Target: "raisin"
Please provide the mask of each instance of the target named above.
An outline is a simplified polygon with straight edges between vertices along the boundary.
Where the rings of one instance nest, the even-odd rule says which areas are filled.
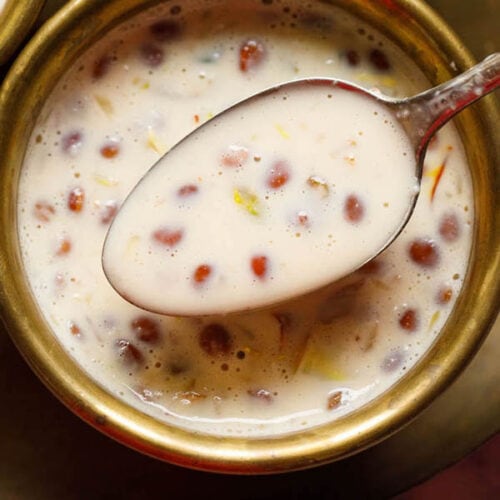
[[[448,213],[443,216],[440,221],[439,228],[439,233],[443,239],[447,242],[453,242],[457,240],[460,235],[460,227],[458,219],[455,213]]]
[[[211,356],[225,355],[229,354],[232,348],[232,337],[225,327],[217,323],[213,323],[205,326],[199,333],[199,344],[204,352]]]
[[[118,209],[118,205],[117,201],[113,200],[108,200],[105,204],[100,211],[100,220],[102,224],[106,225],[110,224],[116,215]]]
[[[421,238],[413,241],[409,247],[409,255],[414,262],[422,267],[431,268],[437,265],[440,257],[438,248],[436,244],[433,240]]]
[[[95,60],[92,66],[91,74],[93,79],[97,80],[102,78],[109,72],[113,59],[109,54],[106,54]]]
[[[416,331],[418,327],[419,323],[419,318],[417,312],[413,309],[406,309],[400,317],[399,320],[399,324],[401,328],[407,331],[412,332]]]
[[[265,57],[266,52],[264,45],[260,42],[253,39],[249,39],[242,43],[240,47],[240,54],[239,67],[242,72],[247,72],[257,67],[261,64]]]
[[[268,268],[268,258],[263,255],[258,256],[254,256],[251,260],[251,268],[255,276],[261,279],[265,278],[267,274]]]
[[[118,143],[114,142],[108,142],[101,147],[100,152],[101,156],[104,158],[108,159],[112,159],[116,157],[119,153],[120,151],[120,147]]]
[[[155,241],[163,245],[170,247],[174,247],[182,240],[184,232],[180,229],[171,229],[166,227],[158,229],[154,232],[152,236]]]
[[[149,27],[150,32],[154,39],[159,42],[165,42],[173,40],[179,38],[182,32],[181,27],[178,23],[170,20],[160,20]]]
[[[69,193],[67,201],[67,205],[70,210],[77,213],[82,211],[84,205],[85,199],[85,193],[83,189],[79,187],[74,187]]]
[[[160,336],[160,327],[158,322],[149,317],[145,316],[140,316],[131,321],[130,326],[131,330],[139,340],[152,343],[157,341]]]
[[[356,50],[350,49],[352,50],[347,50],[345,53],[345,57],[349,65],[354,67],[359,65],[361,59],[359,54]]]
[[[72,321],[70,321],[69,324],[69,329],[70,333],[74,336],[80,337],[81,335],[81,330],[79,326],[75,323]]]
[[[391,67],[390,63],[385,53],[379,49],[372,49],[369,54],[369,61],[377,70],[382,71],[388,71]]]
[[[202,264],[197,267],[193,274],[193,279],[197,284],[201,284],[207,281],[209,278],[212,272],[212,267],[206,264]]]
[[[249,155],[248,149],[242,146],[231,145],[226,152],[222,155],[221,160],[221,164],[226,167],[241,167],[245,164],[248,159]]]
[[[327,404],[327,408],[328,410],[332,410],[336,408],[341,405],[342,399],[342,391],[336,391],[328,395]]]
[[[296,214],[295,219],[295,225],[300,226],[305,228],[309,228],[311,225],[310,218],[306,211],[300,211]]]
[[[364,215],[365,210],[364,206],[357,196],[350,194],[346,199],[344,203],[344,216],[346,220],[352,223],[357,223],[361,221]]]
[[[62,238],[59,243],[56,253],[57,256],[63,256],[69,254],[72,248],[72,244],[70,240],[67,238]]]
[[[34,210],[34,215],[39,221],[44,222],[49,222],[56,211],[55,210],[54,206],[53,206],[47,202],[43,201],[39,201],[35,203]]]
[[[198,191],[198,187],[195,185],[191,184],[187,184],[179,188],[177,192],[177,195],[181,197],[187,197],[196,194]]]
[[[158,67],[163,63],[164,59],[164,52],[162,48],[154,44],[150,43],[146,43],[141,46],[140,51],[142,58],[147,65],[151,67]]]
[[[81,132],[77,131],[73,131],[63,136],[61,143],[62,144],[62,148],[64,152],[74,156],[79,153],[82,147],[83,143],[83,136]]]
[[[278,189],[285,185],[288,181],[290,177],[290,171],[289,167],[287,163],[283,161],[278,161],[274,163],[269,172],[267,180],[267,185],[272,189]]]
[[[143,361],[143,356],[140,350],[133,344],[129,341],[125,339],[117,339],[116,344],[120,358],[128,365],[140,363]]]
[[[453,295],[453,290],[449,287],[441,287],[438,291],[436,296],[436,300],[437,304],[444,305],[449,303]]]

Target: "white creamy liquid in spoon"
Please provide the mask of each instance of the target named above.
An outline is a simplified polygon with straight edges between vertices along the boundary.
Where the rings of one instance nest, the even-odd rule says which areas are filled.
[[[403,129],[385,106],[363,94],[326,83],[288,87],[249,101],[212,120],[175,147],[145,176],[126,201],[112,224],[103,255],[104,270],[111,282],[124,297],[145,309],[167,314],[190,315],[224,313],[256,308],[284,301],[324,286],[350,273],[379,252],[404,221],[418,186],[412,147]]]

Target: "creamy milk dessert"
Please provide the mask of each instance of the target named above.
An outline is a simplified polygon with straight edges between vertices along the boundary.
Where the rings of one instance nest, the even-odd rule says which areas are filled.
[[[352,272],[378,253],[397,232],[409,211],[418,188],[415,155],[402,126],[384,105],[353,89],[328,82],[309,84],[301,81],[247,101],[209,122],[169,152],[141,182],[126,201],[112,225],[104,249],[103,266],[108,279],[127,300],[148,310],[165,314],[204,315],[248,310],[281,302],[322,287]],[[224,214],[222,220],[213,214]]]
[[[426,157],[421,194],[411,221],[397,240],[375,260],[345,279],[319,291],[269,309],[228,316],[180,317],[154,314],[135,307],[118,295],[107,281],[101,265],[101,254],[108,227],[130,191],[160,157],[199,125],[237,101],[285,80],[315,76],[340,78],[396,96],[411,95],[428,86],[411,62],[369,27],[324,4],[301,6],[293,2],[238,2],[238,11],[231,13],[223,1],[170,3],[145,13],[116,28],[70,68],[49,99],[34,129],[20,179],[18,221],[21,246],[27,276],[41,311],[60,342],[97,382],[121,399],[160,420],[198,432],[220,435],[262,436],[292,432],[334,420],[380,395],[405,374],[434,341],[460,293],[470,252],[473,211],[471,184],[462,146],[452,126],[440,131]],[[179,196],[178,206],[188,215],[210,173],[199,172],[200,179],[180,176],[182,184],[158,185],[159,197]],[[349,172],[360,138],[342,135],[336,157]],[[269,167],[240,137],[229,136],[223,147],[242,146],[248,149],[248,165]],[[252,198],[240,190],[239,197],[233,192],[227,211],[252,211]],[[334,187],[315,177],[307,186],[315,195],[334,194]],[[227,214],[214,206],[210,215],[223,226]],[[359,205],[355,200],[346,211],[359,217]],[[287,269],[291,280],[309,269]],[[175,235],[159,232],[157,240],[171,242]],[[304,155],[314,151],[314,143],[303,142]],[[265,266],[260,260],[254,265],[257,276]],[[176,260],[175,248],[169,250],[168,259]],[[196,255],[205,264],[204,247]],[[300,238],[309,237],[302,228]]]

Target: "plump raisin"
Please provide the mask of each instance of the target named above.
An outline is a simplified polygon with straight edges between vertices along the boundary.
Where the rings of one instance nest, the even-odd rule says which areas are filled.
[[[200,284],[204,283],[208,280],[212,273],[212,269],[211,265],[203,264],[198,266],[195,270],[193,274],[193,279],[195,283]]]
[[[138,339],[142,341],[151,343],[155,342],[159,339],[160,335],[160,327],[159,323],[155,320],[147,316],[139,316],[131,321],[130,326],[132,331]]]
[[[268,257],[262,255],[252,257],[251,262],[251,268],[254,275],[261,279],[265,278],[267,274],[268,270]]]
[[[118,202],[114,200],[109,200],[101,207],[100,212],[100,220],[102,224],[106,225],[110,224],[116,215],[118,208]]]
[[[369,54],[369,60],[373,67],[380,71],[388,71],[391,67],[390,63],[385,53],[379,49],[372,49]]]
[[[173,229],[165,227],[164,228],[160,228],[153,232],[152,236],[155,241],[159,243],[168,247],[173,247],[177,245],[182,239],[185,232],[181,229]]]
[[[144,43],[140,48],[140,53],[143,60],[148,66],[153,67],[158,67],[163,63],[164,59],[164,52],[162,48],[154,44],[150,43]]]
[[[419,319],[417,311],[414,309],[407,309],[399,316],[399,324],[401,328],[407,331],[412,332],[416,331],[419,325]]]
[[[235,145],[231,145],[225,153],[221,157],[221,164],[226,167],[241,167],[247,162],[249,155],[248,149],[242,146]]]
[[[113,141],[110,141],[103,145],[100,149],[100,153],[102,157],[108,159],[112,159],[116,157],[120,152],[120,146],[117,142]]]
[[[131,365],[141,363],[143,360],[143,356],[141,351],[133,344],[129,340],[123,339],[118,339],[116,342],[116,346],[120,357],[126,365]]]
[[[269,171],[267,179],[267,186],[272,189],[278,189],[284,186],[288,181],[290,177],[290,169],[288,165],[285,161],[278,161],[274,163]]]
[[[156,41],[161,42],[165,42],[169,41],[174,40],[180,37],[182,31],[181,27],[178,23],[171,20],[161,20],[151,25],[149,29],[152,36]]]
[[[84,206],[85,198],[85,193],[82,187],[75,187],[69,192],[67,202],[68,209],[74,212],[81,212]]]
[[[186,184],[178,189],[177,194],[180,197],[187,197],[195,194],[198,192],[198,188],[196,185],[192,184]]]
[[[72,156],[76,156],[82,148],[83,142],[83,134],[79,131],[72,131],[63,136],[61,141],[61,145],[64,152]]]
[[[53,205],[52,205],[47,202],[43,201],[37,201],[34,206],[34,211],[33,211],[35,218],[42,222],[49,222],[54,214],[55,215],[56,211]]]
[[[66,237],[59,239],[59,243],[56,251],[56,255],[61,257],[66,255],[70,253],[72,246],[71,240],[68,240],[70,239]]]
[[[253,39],[249,39],[242,43],[240,47],[240,54],[239,67],[242,72],[247,72],[259,66],[263,61],[265,57],[266,53],[264,45],[259,41]]]
[[[448,213],[443,215],[440,221],[439,226],[439,233],[445,241],[450,243],[455,241],[459,238],[460,234],[460,227],[458,219],[455,213]]]
[[[112,56],[108,54],[105,54],[100,57],[94,61],[91,70],[92,78],[96,80],[103,78],[107,73],[108,75],[113,60]]]
[[[71,321],[69,323],[69,330],[72,336],[80,337],[82,333],[80,328],[75,322]]]
[[[344,205],[344,216],[346,220],[352,223],[356,223],[360,222],[363,218],[365,211],[364,205],[356,195],[352,194],[345,199]]]
[[[345,57],[349,65],[354,67],[359,65],[361,59],[359,54],[356,50],[350,49],[345,52]]]
[[[342,401],[342,391],[336,391],[332,393],[331,392],[328,396],[327,403],[327,409],[330,410],[337,409],[335,408],[339,407]]]
[[[438,291],[436,295],[436,300],[437,304],[441,305],[445,305],[449,303],[453,295],[453,292],[451,288],[446,286],[442,286]]]
[[[205,327],[199,332],[199,344],[204,352],[211,356],[227,355],[231,351],[233,342],[230,334],[225,327],[216,323],[205,325]]]
[[[413,262],[423,267],[430,268],[435,267],[439,261],[440,256],[438,248],[435,242],[430,239],[420,238],[413,241],[409,246],[409,254]]]

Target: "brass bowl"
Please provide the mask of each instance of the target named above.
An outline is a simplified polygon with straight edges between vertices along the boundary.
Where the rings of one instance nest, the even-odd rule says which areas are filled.
[[[453,381],[480,346],[497,314],[500,295],[499,273],[500,269],[500,185],[498,173],[499,153],[494,140],[498,116],[490,97],[461,115],[457,123],[466,148],[472,175],[476,214],[473,248],[464,288],[450,317],[437,340],[419,362],[392,388],[360,409],[329,424],[274,438],[221,438],[193,433],[158,421],[118,400],[89,378],[61,346],[41,315],[25,278],[19,247],[16,223],[16,203],[19,174],[28,140],[41,107],[63,71],[92,43],[101,37],[111,27],[143,9],[158,4],[160,0],[83,0],[70,3],[44,26],[17,60],[3,85],[0,95],[0,189],[0,223],[4,230],[4,238],[0,245],[0,300],[1,314],[14,341],[38,376],[66,406],[98,430],[135,449],[157,458],[188,467],[230,473],[267,473],[306,468],[351,455],[384,439],[410,421]],[[473,65],[471,56],[439,17],[420,0],[365,1],[361,0],[333,0],[329,3],[340,6],[373,25],[403,48],[422,69],[432,84],[436,84]]]
[[[0,66],[6,63],[7,61],[27,35],[29,31],[35,22],[46,0],[7,0],[3,8],[0,12]]]

